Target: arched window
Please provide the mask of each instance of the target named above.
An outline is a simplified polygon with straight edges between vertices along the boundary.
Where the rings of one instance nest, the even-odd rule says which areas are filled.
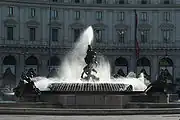
[[[27,58],[25,62],[26,65],[38,65],[38,60],[35,56],[31,56]]]
[[[60,59],[56,56],[54,56],[50,58],[50,61],[48,61],[48,66],[59,66],[60,62]]]
[[[50,74],[54,74],[56,70],[56,72],[57,72],[59,68],[60,63],[60,59],[56,56],[52,56],[50,59],[50,61],[48,60],[49,74],[48,76],[54,76]]]
[[[120,57],[116,59],[115,62],[115,70],[116,74],[121,68],[121,72],[122,70],[126,76],[128,73],[128,62],[126,58]]]
[[[13,74],[15,75],[16,67],[16,60],[14,56],[8,55],[10,56],[6,56],[3,61],[3,73],[7,70],[5,69],[10,69]]]
[[[150,80],[151,72],[151,64],[149,60],[150,59],[145,58],[147,57],[143,57],[139,59],[138,58],[137,65],[137,74],[140,74],[142,71],[145,75],[146,73],[146,77]]]
[[[169,58],[163,58],[159,61],[159,65],[162,67],[166,67],[171,66],[169,67],[173,66],[173,61]]]
[[[143,57],[143,58],[138,59],[137,64],[137,66],[151,66],[150,62],[147,58]]]
[[[3,61],[3,64],[6,65],[16,65],[16,60],[14,56],[8,55],[10,56],[6,56]]]
[[[31,69],[33,69],[36,74],[37,74],[38,70],[38,63],[39,63],[37,58],[35,56],[32,56],[28,57],[25,61],[25,72],[27,72]]]
[[[160,58],[159,65],[159,75],[161,70],[165,70],[168,71],[169,75],[172,76],[172,80],[170,81],[166,81],[168,82],[172,82],[173,84],[173,75],[174,71],[173,66],[174,66],[173,62],[170,58],[166,57],[165,57],[161,59]]]
[[[117,58],[115,61],[115,65],[118,66],[128,66],[128,62],[125,58],[121,57]]]

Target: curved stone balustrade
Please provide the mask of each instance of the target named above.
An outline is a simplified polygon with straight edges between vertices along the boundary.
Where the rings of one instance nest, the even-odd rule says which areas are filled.
[[[132,86],[127,84],[113,83],[54,83],[50,85],[49,88],[52,92],[64,92],[62,93],[67,92],[117,92],[128,91],[132,91]]]

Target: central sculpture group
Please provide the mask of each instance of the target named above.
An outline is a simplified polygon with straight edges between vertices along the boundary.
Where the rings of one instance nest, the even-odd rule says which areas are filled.
[[[97,62],[97,56],[95,51],[93,51],[91,46],[89,44],[88,47],[86,54],[87,53],[86,57],[84,59],[86,64],[87,64],[83,69],[83,71],[81,75],[81,79],[84,80],[89,81],[91,78],[94,82],[95,79],[96,81],[99,80],[99,78],[93,74],[91,73],[93,72],[97,73],[96,69],[95,71],[95,66],[96,68],[98,63]],[[85,72],[86,76],[84,78],[84,74]]]

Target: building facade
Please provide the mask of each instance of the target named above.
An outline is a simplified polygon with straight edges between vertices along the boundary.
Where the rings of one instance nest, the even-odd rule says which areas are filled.
[[[1,18],[0,27],[0,47],[1,57],[0,62],[1,64],[0,69],[2,74],[10,67],[13,74],[16,75],[16,84],[22,72],[32,68],[40,75],[46,76],[52,68],[58,68],[59,65],[68,51],[70,51],[82,31],[90,25],[93,26],[95,38],[93,45],[97,52],[102,54],[108,58],[110,62],[112,70],[112,73],[116,73],[118,69],[122,69],[125,74],[133,70],[134,64],[137,64],[137,70],[138,74],[143,68],[150,76],[152,81],[155,80],[161,69],[168,69],[173,78],[175,84],[180,76],[180,34],[177,33],[180,31],[180,0],[38,0],[34,1],[30,0],[0,0],[0,20]],[[137,62],[134,56],[135,44],[135,14],[134,10],[136,10],[138,20],[137,31],[137,37],[139,49],[139,54]]]

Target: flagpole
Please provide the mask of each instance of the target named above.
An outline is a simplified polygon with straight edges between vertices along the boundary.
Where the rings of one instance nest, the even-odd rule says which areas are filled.
[[[137,46],[138,48],[137,43],[137,23],[138,25],[137,21],[138,22],[137,18],[137,14],[135,9],[134,12],[135,18],[134,16],[135,20],[134,18],[135,21],[134,26],[134,70],[133,70],[136,74],[137,72],[137,51],[138,53],[137,48],[138,50]]]
[[[51,4],[50,0],[48,1],[49,3],[49,40],[48,45],[49,43],[48,47],[49,45],[49,61],[48,65],[49,69],[48,67],[50,73],[50,71],[51,67],[50,69],[51,65],[50,66],[51,62],[51,53],[52,55],[51,50],[51,33],[52,35],[51,30],[51,10],[52,12]]]

